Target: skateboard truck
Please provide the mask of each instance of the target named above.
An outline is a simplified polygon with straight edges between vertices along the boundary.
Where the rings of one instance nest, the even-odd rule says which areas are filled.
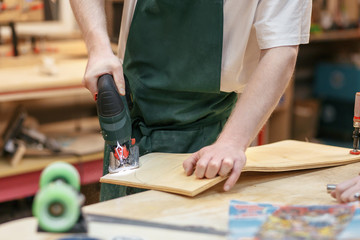
[[[83,233],[87,232],[87,225],[84,217],[81,211],[81,207],[85,201],[85,197],[80,192],[80,177],[78,171],[71,164],[64,162],[54,162],[44,169],[41,174],[39,184],[39,190],[35,196],[32,208],[33,215],[38,219],[38,232],[56,232],[79,233]]]
[[[353,121],[353,125],[354,129],[352,137],[353,137],[353,148],[354,149],[350,150],[350,154],[357,155],[359,155],[360,154],[359,147],[360,127],[360,92],[357,92],[355,96],[354,116]]]

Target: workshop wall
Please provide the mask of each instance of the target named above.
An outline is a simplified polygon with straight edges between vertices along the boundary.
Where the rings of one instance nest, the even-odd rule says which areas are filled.
[[[320,141],[322,142],[344,146],[351,146],[353,129],[352,122],[354,107],[355,93],[360,90],[359,60],[360,54],[359,9],[360,9],[359,2],[355,0],[313,0],[313,7],[311,35],[310,45],[301,45],[295,75],[293,117],[292,138],[300,140]]]

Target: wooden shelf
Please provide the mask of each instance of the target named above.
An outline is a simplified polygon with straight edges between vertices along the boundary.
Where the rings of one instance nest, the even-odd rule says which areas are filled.
[[[16,167],[12,167],[5,159],[1,158],[0,161],[0,202],[9,201],[35,195],[38,189],[40,174],[45,167],[49,164],[56,161],[62,161],[70,163],[76,167],[80,173],[81,185],[97,182],[102,175],[103,152],[92,154],[80,157],[69,156],[41,158],[28,158],[23,160],[21,164]]]
[[[29,66],[0,69],[0,74],[5,81],[0,82],[0,102],[4,102],[16,100],[23,100],[45,98],[55,96],[66,96],[80,94],[89,94],[87,90],[83,86],[81,82],[82,80],[86,65],[87,59],[70,59],[60,61],[56,66],[58,70],[58,73],[54,75],[48,75],[40,74],[39,67],[33,66]]]
[[[329,32],[312,33],[310,37],[310,42],[317,42],[332,41],[349,40],[354,39],[352,40],[360,39],[360,29],[358,28],[356,29],[341,30],[327,31]]]

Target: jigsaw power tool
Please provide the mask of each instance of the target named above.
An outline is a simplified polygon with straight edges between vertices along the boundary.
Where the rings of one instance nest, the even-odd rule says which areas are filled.
[[[131,124],[131,120],[127,103],[126,97],[119,94],[113,78],[111,74],[104,74],[98,80],[98,92],[95,98],[97,102],[97,109],[102,135],[107,145],[111,149],[109,159],[109,173],[114,173],[125,170],[133,169],[139,167],[139,150],[137,145],[135,145],[135,139],[131,138],[132,129]]]

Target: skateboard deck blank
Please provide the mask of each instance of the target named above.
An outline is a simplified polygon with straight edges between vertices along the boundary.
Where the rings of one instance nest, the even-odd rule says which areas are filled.
[[[247,163],[243,171],[276,172],[307,169],[343,165],[359,161],[360,156],[348,154],[350,149],[292,140],[286,140],[275,143],[261,146],[248,148],[246,153],[247,159]],[[108,174],[100,179],[101,182],[163,191],[175,193],[190,196],[194,196],[213,186],[227,178],[218,176],[212,179],[197,179],[194,175],[187,177],[183,169],[182,162],[191,154],[152,153],[140,157],[140,168],[135,170],[122,172],[114,174]]]

